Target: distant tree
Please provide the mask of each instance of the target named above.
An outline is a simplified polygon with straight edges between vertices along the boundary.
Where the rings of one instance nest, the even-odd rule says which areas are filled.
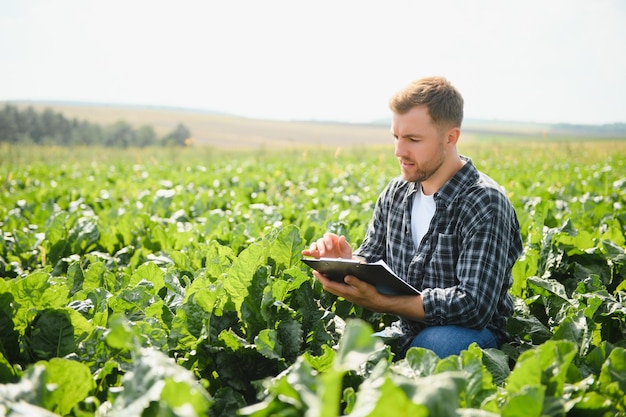
[[[44,135],[46,139],[42,140],[42,141],[54,143],[61,145],[70,145],[72,137],[72,123],[60,113],[55,113],[52,109],[48,108],[43,111],[40,119],[41,123],[41,128],[45,133]]]
[[[184,146],[191,135],[190,131],[183,125],[179,123],[174,130],[160,140],[158,139],[153,127],[145,125],[135,130],[128,122],[120,121],[110,126],[105,127],[76,119],[68,119],[63,114],[54,112],[51,108],[44,109],[41,113],[36,111],[32,106],[22,110],[15,106],[7,104],[0,111],[0,142],[17,143],[31,143],[45,145],[49,144],[66,146],[79,145],[101,145],[111,147],[143,147],[156,145],[179,146]]]
[[[28,136],[33,143],[40,145],[45,135],[45,131],[41,124],[41,118],[39,114],[35,110],[32,106],[30,106],[21,113],[21,122],[23,125],[20,129]]]
[[[187,139],[191,138],[191,133],[188,128],[181,123],[179,123],[175,128],[175,129],[165,136],[162,140],[163,144],[167,146],[185,146]]]
[[[157,136],[152,126],[144,125],[139,128],[136,133],[137,139],[137,146],[141,147],[154,146],[157,142]]]
[[[92,124],[85,121],[81,121],[77,123],[77,126],[73,129],[72,142],[73,144],[82,145],[90,145],[103,144],[104,141],[103,130],[101,126],[96,124]]]
[[[26,112],[21,112],[17,107],[16,110],[13,114],[14,122],[18,131],[20,136],[25,137],[23,136],[28,136],[29,124],[29,117]]]
[[[19,139],[19,131],[16,118],[17,108],[13,106],[7,104],[0,113],[0,142],[16,143]]]
[[[104,138],[104,146],[119,147],[125,148],[131,146],[135,146],[137,143],[137,137],[136,133],[130,124],[124,121],[118,121],[107,129]]]

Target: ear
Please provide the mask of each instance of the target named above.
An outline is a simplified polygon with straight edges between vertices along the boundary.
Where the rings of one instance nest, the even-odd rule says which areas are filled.
[[[456,145],[459,139],[460,135],[460,128],[456,127],[454,128],[449,129],[446,135],[446,143],[450,145]]]

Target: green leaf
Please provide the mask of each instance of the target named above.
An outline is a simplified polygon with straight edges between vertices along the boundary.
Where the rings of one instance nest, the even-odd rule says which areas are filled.
[[[616,347],[611,352],[602,367],[598,380],[600,387],[599,391],[612,397],[621,403],[623,407],[626,407],[626,402],[625,398],[626,394],[626,349],[620,347]]]
[[[399,366],[399,364],[407,364],[411,371],[410,373],[416,377],[428,376],[434,374],[438,363],[440,362],[440,358],[432,351],[428,349],[414,347],[407,350],[405,360],[398,363],[394,366]],[[402,371],[406,375],[408,371]]]
[[[131,286],[137,286],[147,281],[151,285],[144,286],[148,287],[153,295],[155,295],[165,286],[164,277],[164,271],[152,262],[148,262],[141,265],[135,270],[131,276],[129,284]]]
[[[76,253],[80,254],[88,252],[93,249],[99,240],[100,234],[98,226],[97,219],[92,217],[80,217],[70,231],[68,238],[70,242],[72,253]]]
[[[619,265],[626,265],[626,250],[623,246],[619,246],[618,242],[610,241],[603,241],[602,244],[608,255],[608,256],[612,263]]]
[[[10,383],[15,382],[19,379],[17,371],[5,357],[0,351],[0,384]]]
[[[553,279],[542,278],[536,277],[528,277],[527,283],[528,281],[529,288],[533,289],[535,294],[540,294],[544,296],[549,297],[555,296],[562,299],[562,300],[569,301],[565,288],[562,284],[557,281]]]
[[[545,400],[545,395],[546,387],[539,385],[526,385],[520,389],[510,394],[510,395],[505,404],[501,408],[501,413],[502,417],[538,417],[542,416],[543,405]]]
[[[26,348],[34,360],[49,359],[56,357],[62,357],[74,352],[78,343],[85,338],[93,330],[93,326],[88,323],[87,320],[74,310],[67,308],[62,309],[46,309],[38,314],[26,332]]]
[[[579,347],[579,353],[582,357],[586,355],[591,344],[592,333],[591,330],[593,329],[592,324],[589,324],[583,310],[580,310],[575,313],[564,318],[554,332],[553,340],[568,340],[576,343]]]
[[[142,281],[137,287],[129,287],[121,291],[116,295],[112,297],[108,300],[108,306],[113,313],[120,313],[125,315],[131,321],[138,322],[146,319],[149,314],[149,310],[155,303],[159,303],[159,308],[162,308],[162,302],[154,292],[151,284],[146,281]]]
[[[611,397],[595,391],[591,391],[585,393],[574,405],[571,415],[592,416],[607,416],[616,415],[615,402]]]
[[[305,362],[311,366],[311,368],[318,372],[324,372],[332,369],[333,362],[335,357],[336,351],[327,345],[323,345],[321,354],[317,356],[312,355],[309,351],[302,354],[300,358],[302,358]],[[296,362],[299,360],[297,358]]]
[[[568,369],[577,353],[577,347],[574,343],[567,341],[548,341],[534,349],[522,353],[519,358],[513,370],[507,379],[506,384],[507,391],[513,394],[523,390],[527,387],[545,387],[545,395],[553,397],[562,397]]]
[[[75,406],[92,394],[95,384],[89,368],[85,365],[76,361],[59,358],[54,358],[47,362],[38,362],[47,369],[47,384],[54,384],[55,388],[52,391],[52,399],[55,403],[53,410],[62,415],[69,415],[73,408]]]
[[[318,389],[323,389],[335,391],[341,389],[341,374],[337,375],[332,371],[327,374],[331,376],[326,377],[328,386],[320,386],[322,377],[318,376],[307,362],[300,357],[287,371],[274,379],[267,389],[268,394],[263,401],[243,408],[239,410],[239,415],[257,417],[290,416],[315,415],[319,416],[326,415],[337,416],[339,408],[338,399],[323,407],[331,409],[335,414],[321,414],[323,404]]]
[[[485,410],[479,409],[463,409],[463,408],[457,410],[457,416],[460,417],[497,417],[502,415],[499,413],[493,413]]]
[[[12,416],[44,417],[60,417],[57,413],[50,412],[44,408],[33,405],[22,401],[16,402],[8,401],[5,408],[0,408],[0,411],[3,411],[3,415]]]
[[[84,273],[83,290],[92,290],[100,288],[103,288],[114,294],[118,292],[120,286],[116,285],[115,275],[111,272],[102,261],[96,261],[91,263]]]
[[[131,369],[122,377],[122,390],[112,401],[111,415],[143,415],[148,409],[156,415],[176,415],[184,410],[186,415],[205,415],[212,403],[211,397],[201,386],[190,371],[176,364],[173,360],[157,350],[151,349],[141,349],[134,358]],[[155,405],[158,410],[153,410]]]
[[[51,409],[55,402],[53,397],[52,390],[53,386],[48,386],[48,373],[44,366],[37,364],[26,369],[19,382],[11,384],[0,384],[0,407],[5,402],[11,408],[18,410],[21,408],[21,403],[28,403],[34,405],[30,412],[37,412],[33,415],[37,415],[43,410],[33,407],[36,406],[46,409]]]
[[[492,375],[483,364],[483,351],[476,344],[472,344],[468,349],[461,352],[460,355],[452,355],[443,359],[437,364],[435,373],[452,372],[456,372],[464,375],[465,384],[465,388],[459,400],[460,407],[465,408],[470,408],[479,407],[484,399],[495,391]]]
[[[215,241],[211,241],[206,254],[206,275],[212,277],[217,278],[221,278],[223,274],[227,272],[236,256],[231,247],[222,245]]]
[[[372,417],[386,415],[393,409],[393,416],[425,416],[434,415],[443,417],[456,415],[456,406],[455,399],[459,392],[450,392],[446,383],[437,384],[433,387],[420,386],[421,390],[411,388],[409,395],[403,388],[411,386],[408,382],[401,385],[397,383],[398,378],[394,381],[386,374],[386,365],[382,361],[369,378],[364,381],[356,394],[356,401],[350,415],[355,416]],[[439,397],[433,400],[434,395]]]
[[[483,363],[493,378],[493,383],[498,386],[501,386],[510,374],[509,361],[509,357],[502,350],[496,349],[484,349],[482,358]]]
[[[247,289],[247,293],[241,304],[239,314],[247,329],[247,333],[251,336],[255,335],[264,328],[268,327],[272,328],[280,318],[273,315],[268,315],[262,308],[263,302],[268,290],[268,282],[270,278],[270,268],[267,266],[259,266],[253,275]]]
[[[280,321],[277,328],[278,338],[280,342],[282,357],[287,363],[291,363],[295,361],[296,357],[301,353],[303,344],[303,333],[301,324],[298,320],[287,317]]]
[[[526,316],[514,315],[507,321],[507,329],[512,335],[517,336],[527,341],[531,341],[535,344],[540,344],[548,340],[552,337],[552,333],[544,324],[540,322],[536,316]]]
[[[257,349],[260,353],[268,358],[278,360],[282,359],[282,350],[281,346],[278,342],[278,334],[276,330],[268,329],[263,329],[255,338],[255,344]]]
[[[110,319],[108,331],[106,335],[106,343],[112,348],[124,350],[133,350],[140,346],[139,340],[141,340],[141,335],[139,335],[136,327],[132,327],[124,315],[117,313],[119,314],[112,315]]]
[[[311,415],[315,415],[323,417],[339,416],[342,394],[342,383],[345,371],[339,367],[336,367],[322,374],[319,379],[319,384],[313,386],[313,395],[309,395],[303,396],[303,400],[306,404]]]
[[[187,381],[181,381],[176,377],[169,377],[164,380],[159,402],[159,410],[164,415],[178,415],[183,414],[198,416],[202,416],[207,415],[209,409],[213,403],[210,396],[201,386],[191,379]],[[150,407],[151,411],[154,408]]]
[[[234,305],[235,310],[239,312],[241,310],[241,306],[245,299],[249,294],[249,288],[257,269],[267,263],[267,248],[262,244],[253,244],[247,248],[234,260],[232,265],[228,271],[226,277],[223,282],[223,288],[228,294]]]
[[[373,332],[371,326],[363,321],[354,319],[347,321],[345,331],[339,343],[336,358],[335,356],[334,368],[345,370],[358,370],[375,352],[384,348],[384,343],[378,338],[372,336]]]
[[[43,271],[36,271],[22,278],[18,278],[14,283],[12,293],[14,297],[15,305],[19,306],[14,316],[15,327],[17,331],[22,332],[31,320],[30,314],[35,311],[66,306],[68,302],[68,286],[52,284],[49,274]]]
[[[239,415],[238,410],[245,406],[246,402],[244,397],[230,387],[225,387],[217,390],[213,395],[213,403],[209,411],[209,416],[219,417],[222,416],[232,416]]]
[[[405,405],[405,411],[401,407],[400,411],[406,413],[407,417],[415,413],[421,416],[425,407],[428,416],[457,416],[457,411],[460,406],[459,400],[464,394],[466,387],[465,374],[458,372],[452,372],[448,371],[439,374],[431,375],[422,378],[414,379],[408,379],[400,375],[391,374],[391,380],[400,388],[411,402],[411,404]],[[418,408],[414,405],[420,405]]]
[[[527,248],[523,254],[514,265],[512,269],[513,283],[511,289],[511,293],[515,296],[522,298],[525,297],[527,290],[527,278],[531,276],[536,276],[538,272],[539,256],[539,251],[532,248]]]
[[[68,266],[67,275],[67,284],[70,289],[70,295],[73,295],[80,290],[81,290],[84,282],[84,276],[82,268],[80,262],[73,262]]]
[[[67,238],[69,231],[66,225],[69,215],[65,212],[58,212],[48,223],[45,230],[48,261],[52,265],[56,264],[59,260],[65,256],[66,249],[70,246]]]
[[[274,261],[279,270],[287,269],[296,265],[299,265],[303,243],[298,228],[292,225],[290,225],[285,228],[280,230],[276,237],[273,239],[269,249],[269,255]]]
[[[606,359],[614,347],[605,341],[603,341],[600,345],[592,349],[584,358],[585,363],[591,370],[595,374],[599,374]]]
[[[241,348],[249,348],[253,346],[244,339],[236,334],[230,329],[227,330],[223,330],[219,335],[219,341],[223,343],[223,345],[232,351],[237,351]],[[266,341],[270,340],[270,337],[266,337]]]
[[[15,325],[13,321],[13,310],[14,300],[12,294],[8,293],[0,293],[0,356],[11,362],[16,362],[19,356],[20,349],[19,344],[20,333],[15,329]],[[1,370],[0,371],[0,383],[9,381],[6,378],[10,376]]]
[[[206,330],[213,314],[213,310],[217,297],[217,291],[213,291],[201,288],[201,280],[196,280],[193,285],[198,284],[199,289],[188,289],[186,293],[186,298],[182,305],[176,310],[176,314],[172,320],[170,334],[169,333],[170,345],[176,350],[182,349],[190,351],[195,350],[199,339],[207,337]]]
[[[86,299],[90,300],[93,306],[91,321],[94,325],[98,326],[107,327],[108,319],[110,311],[108,302],[111,297],[110,293],[104,289],[98,288],[89,291],[86,295]]]

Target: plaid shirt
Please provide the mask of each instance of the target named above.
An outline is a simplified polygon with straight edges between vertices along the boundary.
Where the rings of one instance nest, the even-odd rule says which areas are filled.
[[[507,339],[506,323],[513,311],[513,303],[508,291],[512,284],[511,270],[523,248],[518,220],[512,205],[499,185],[490,178],[477,170],[469,158],[461,157],[466,163],[451,179],[434,194],[436,210],[428,231],[417,250],[411,236],[411,211],[415,193],[419,191],[418,184],[398,178],[391,181],[379,196],[372,219],[363,242],[354,254],[372,262],[382,259],[401,277],[422,292],[425,317],[423,323],[401,318],[400,325],[402,332],[400,346],[405,349],[423,326],[456,325],[476,329],[489,328],[501,342]]]

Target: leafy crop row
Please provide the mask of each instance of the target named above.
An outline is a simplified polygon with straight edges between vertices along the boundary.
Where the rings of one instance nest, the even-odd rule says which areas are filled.
[[[413,349],[402,359],[372,333],[395,321],[394,317],[372,313],[323,292],[299,258],[301,249],[328,229],[346,235],[355,246],[362,237],[379,190],[398,171],[389,150],[360,149],[353,152],[291,151],[285,154],[221,155],[211,151],[183,150],[167,155],[157,152],[102,154],[78,158],[64,154],[30,163],[2,164],[0,183],[0,414],[37,416],[200,415],[377,416],[392,408],[408,415],[465,416],[626,415],[626,266],[626,161],[624,143],[596,143],[576,149],[563,145],[559,154],[551,145],[476,145],[465,150],[479,166],[505,186],[518,212],[525,241],[525,252],[514,268],[515,315],[508,324],[515,339],[500,350],[482,350],[474,345],[460,355],[439,359],[427,350]]]

